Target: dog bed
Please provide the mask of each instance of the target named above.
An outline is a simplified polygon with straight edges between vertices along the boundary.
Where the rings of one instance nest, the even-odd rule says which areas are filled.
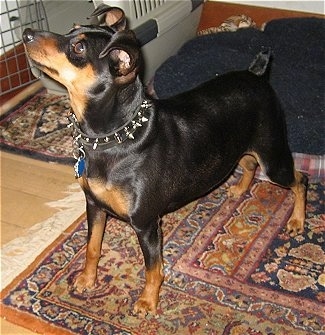
[[[199,36],[186,43],[175,56],[171,57],[160,66],[154,75],[153,86],[154,92],[158,98],[165,98],[192,88],[216,76],[230,71],[247,69],[257,53],[263,48],[271,47],[273,59],[270,72],[270,81],[279,98],[285,112],[288,128],[288,139],[292,152],[316,155],[323,161],[325,148],[324,137],[325,95],[325,44],[325,20],[317,18],[276,19],[267,23],[262,31],[255,28],[240,29],[233,32],[221,32]]]

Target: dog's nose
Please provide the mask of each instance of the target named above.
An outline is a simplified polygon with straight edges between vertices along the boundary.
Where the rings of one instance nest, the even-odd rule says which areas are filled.
[[[26,43],[32,42],[34,40],[35,34],[35,33],[32,29],[28,28],[24,30],[23,35],[23,41]]]

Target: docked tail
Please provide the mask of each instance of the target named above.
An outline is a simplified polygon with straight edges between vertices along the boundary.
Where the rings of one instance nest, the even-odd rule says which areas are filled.
[[[259,53],[252,62],[247,70],[258,76],[260,76],[264,75],[267,71],[268,67],[271,57],[271,50],[270,48],[266,48]]]

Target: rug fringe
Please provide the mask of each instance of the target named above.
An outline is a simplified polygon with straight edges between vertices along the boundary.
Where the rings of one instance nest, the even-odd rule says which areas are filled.
[[[59,211],[46,220],[36,224],[26,231],[24,235],[13,240],[4,245],[1,249],[1,276],[0,291],[4,288],[33,262],[40,253],[45,249],[76,220],[85,212],[85,202],[84,195],[80,188],[79,184],[74,183],[68,187],[67,192],[68,196],[60,200],[47,203],[49,207],[54,208]]]

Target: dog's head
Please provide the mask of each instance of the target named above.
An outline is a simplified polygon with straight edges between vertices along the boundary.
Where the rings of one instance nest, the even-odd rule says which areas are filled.
[[[133,32],[126,29],[126,19],[123,11],[119,8],[100,5],[91,16],[103,15],[106,25],[87,25],[83,26],[75,25],[71,31],[65,35],[33,30],[29,28],[24,31],[23,39],[27,53],[33,64],[45,73],[65,86],[68,90],[72,99],[74,95],[82,100],[87,100],[87,94],[100,94],[114,85],[122,85],[127,84],[135,80],[141,64],[140,53],[140,48]]]

